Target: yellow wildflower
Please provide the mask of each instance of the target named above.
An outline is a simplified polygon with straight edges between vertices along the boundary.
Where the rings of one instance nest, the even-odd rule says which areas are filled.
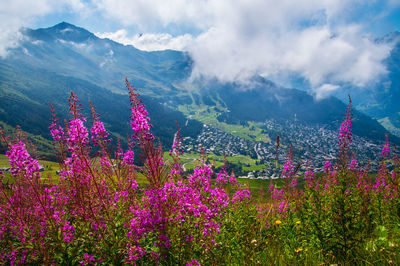
[[[303,249],[301,248],[299,248],[294,251],[297,253],[303,251]]]
[[[280,225],[282,222],[280,220],[276,220],[275,224]]]
[[[297,225],[301,224],[301,221],[297,221],[296,223]]]

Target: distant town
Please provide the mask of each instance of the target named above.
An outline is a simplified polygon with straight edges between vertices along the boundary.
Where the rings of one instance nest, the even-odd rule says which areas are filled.
[[[183,147],[186,152],[198,152],[202,149],[207,153],[212,153],[217,155],[234,156],[243,155],[248,156],[254,159],[258,159],[260,164],[264,164],[265,168],[261,170],[249,172],[243,177],[268,179],[280,177],[282,165],[286,162],[289,146],[292,145],[293,159],[295,166],[300,165],[299,172],[304,172],[309,162],[314,172],[322,172],[326,159],[334,163],[338,151],[338,132],[323,127],[302,125],[304,124],[291,121],[287,121],[283,123],[279,123],[273,120],[265,120],[266,134],[270,136],[270,142],[260,142],[252,141],[229,134],[204,123],[201,134],[195,139],[190,137],[185,137],[182,141]],[[354,157],[362,167],[367,168],[369,172],[377,172],[379,165],[379,161],[375,158],[380,158],[380,154],[385,141],[377,143],[368,140],[354,135],[351,147]],[[276,142],[276,138],[279,134],[280,142],[277,155]],[[391,167],[390,162],[388,167]]]

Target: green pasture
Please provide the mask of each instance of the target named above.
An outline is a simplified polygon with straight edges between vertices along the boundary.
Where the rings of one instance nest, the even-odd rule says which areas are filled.
[[[188,116],[190,115],[192,119],[194,119],[206,124],[210,125],[223,131],[238,137],[249,140],[253,141],[272,142],[268,135],[263,133],[259,123],[249,122],[249,126],[244,126],[237,124],[230,124],[223,122],[218,121],[217,118],[219,112],[216,111],[214,107],[212,107],[205,105],[182,105],[178,106],[178,110]]]

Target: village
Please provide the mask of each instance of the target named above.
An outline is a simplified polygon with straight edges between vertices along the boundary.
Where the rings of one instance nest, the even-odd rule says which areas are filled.
[[[266,120],[265,125],[266,131],[271,137],[269,142],[257,142],[235,136],[222,131],[204,123],[202,133],[195,139],[189,137],[183,138],[183,147],[186,152],[198,152],[202,149],[207,153],[212,153],[216,155],[234,156],[243,155],[258,160],[258,164],[265,164],[265,169],[243,173],[242,178],[274,179],[280,177],[282,166],[285,162],[287,158],[289,146],[292,145],[293,159],[295,167],[299,166],[299,174],[305,172],[309,164],[315,173],[324,172],[324,163],[328,160],[334,163],[338,152],[338,132],[323,127],[309,126],[291,121],[287,121],[283,123],[279,123],[273,120]],[[353,136],[351,151],[359,165],[365,168],[372,173],[377,172],[380,162],[376,160],[380,155],[384,142],[376,143],[357,136]],[[276,136],[279,135],[280,143],[277,150]],[[313,161],[309,161],[311,157]]]

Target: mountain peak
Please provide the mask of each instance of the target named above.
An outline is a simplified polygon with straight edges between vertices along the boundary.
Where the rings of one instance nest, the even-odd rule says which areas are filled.
[[[65,21],[63,21],[49,28],[61,28],[63,29],[69,27],[73,27],[77,28],[76,26],[72,24]]]
[[[39,30],[44,31],[55,38],[65,40],[65,41],[82,42],[86,41],[90,39],[96,38],[94,34],[90,32],[83,28],[79,27],[76,26],[67,22],[64,21],[60,23],[48,28],[43,29],[39,29]]]
[[[74,25],[64,21],[62,22],[57,24],[53,26],[48,28],[49,29],[57,29],[61,30],[68,29],[82,29],[84,28],[80,28]]]

